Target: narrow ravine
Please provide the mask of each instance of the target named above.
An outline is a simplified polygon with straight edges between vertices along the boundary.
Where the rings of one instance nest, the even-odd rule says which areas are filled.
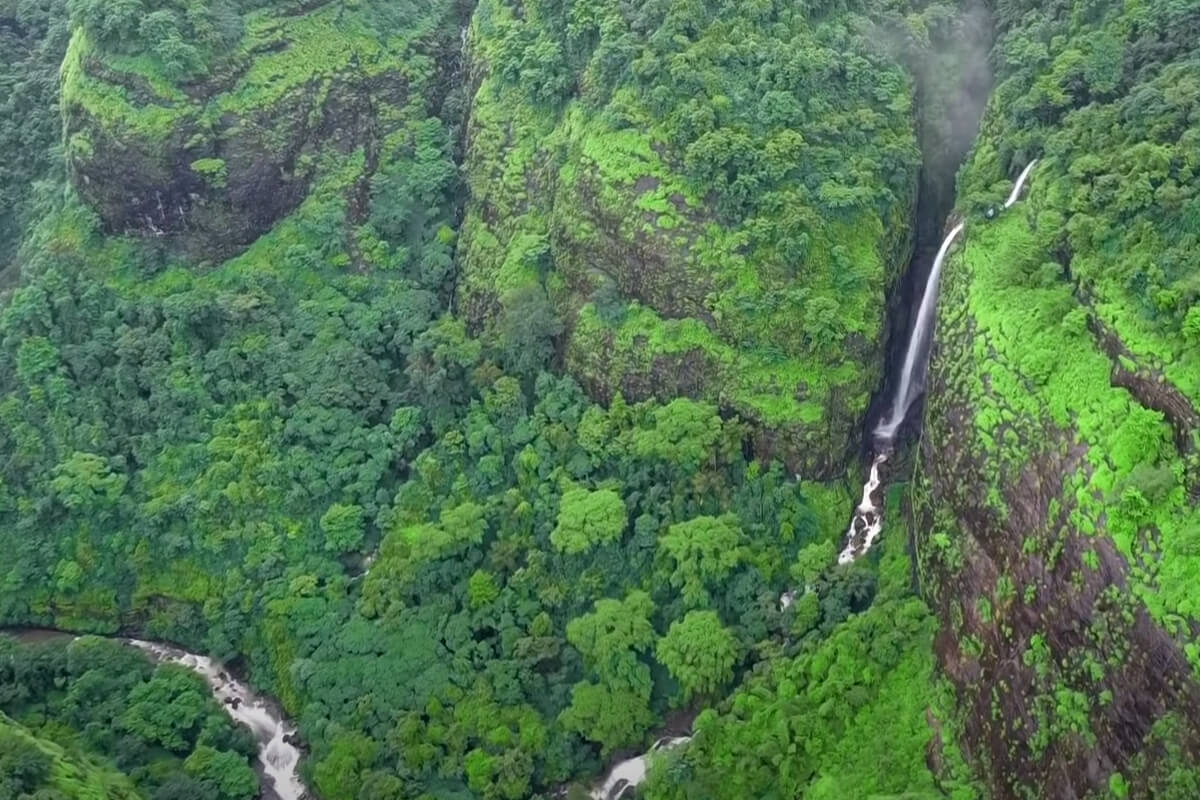
[[[883,524],[883,507],[881,469],[894,449],[898,432],[905,423],[915,402],[925,392],[925,381],[936,323],[937,300],[941,273],[952,246],[965,229],[966,221],[959,221],[946,235],[936,255],[922,294],[920,303],[908,342],[898,381],[887,413],[872,431],[872,448],[874,455],[861,500],[855,510],[847,533],[845,546],[838,558],[839,565],[851,563],[869,551],[882,532]],[[1017,203],[1037,162],[1035,158],[1020,173],[1003,207],[1006,211]]]

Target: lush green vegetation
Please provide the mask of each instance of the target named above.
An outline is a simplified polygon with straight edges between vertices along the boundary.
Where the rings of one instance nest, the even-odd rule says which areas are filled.
[[[25,237],[24,280],[0,314],[1,544],[6,551],[0,621],[106,633],[129,627],[241,664],[296,717],[311,752],[304,769],[323,798],[525,798],[592,777],[610,756],[644,746],[663,723],[718,702],[747,676],[843,630],[873,603],[875,569],[830,570],[848,496],[838,488],[796,484],[778,463],[747,459],[756,428],[706,402],[680,398],[628,404],[615,389],[597,406],[573,379],[550,374],[562,309],[539,283],[516,281],[503,296],[506,310],[477,338],[447,310],[457,237],[456,100],[434,89],[457,70],[451,6],[434,6],[403,22],[380,5],[331,3],[305,9],[215,7],[225,39],[194,36],[121,28],[122,6],[72,6],[76,25],[62,76],[71,189],[58,195]],[[120,767],[148,797],[250,792],[224,765],[247,750],[213,738],[187,673],[129,666],[121,680],[72,670],[71,659],[13,651],[16,672],[46,662],[47,687],[4,708],[67,752]],[[297,156],[273,192],[298,192],[295,208],[271,206],[255,224],[214,242],[215,220],[253,198],[239,188],[281,152]],[[147,222],[123,204],[144,185],[189,195],[176,216],[156,198]],[[879,145],[912,168],[906,106],[896,107]],[[900,215],[908,178],[897,172],[892,185],[853,214]],[[93,683],[113,696],[88,718],[69,699]],[[885,782],[896,789],[931,785],[918,760]],[[927,668],[902,673],[917,699],[935,690]],[[111,672],[141,657],[88,644]],[[781,611],[779,595],[797,579],[811,585],[797,605]],[[176,37],[200,49],[173,67]],[[864,256],[883,282],[882,259],[868,239]],[[911,655],[929,665],[927,640],[915,641]],[[891,91],[906,91],[903,73],[891,66]],[[915,700],[905,724],[924,726]],[[310,105],[298,130],[297,98]],[[143,715],[150,701],[170,711]]]
[[[0,635],[0,792],[12,798],[102,800],[149,798],[156,800],[246,800],[258,794],[258,780],[246,761],[256,748],[251,732],[234,724],[211,696],[205,681],[184,666],[153,666],[141,652],[114,641],[89,636],[74,641],[64,636],[37,644],[21,644]]]
[[[1200,287],[1192,273],[1200,234],[1195,2],[1004,1],[985,14],[973,3],[848,0],[844,2],[395,2],[391,0],[46,0],[0,9],[0,140],[12,154],[0,168],[0,264],[6,283],[0,327],[0,624],[166,639],[225,660],[283,703],[307,744],[304,778],[324,800],[510,800],[581,795],[608,762],[690,729],[692,742],[655,757],[645,798],[1195,796],[1199,649],[1194,642]],[[216,707],[200,678],[99,637],[29,646],[0,639],[0,797],[240,800],[256,795],[252,740]],[[846,568],[833,564],[854,492],[844,482],[868,404],[882,382],[888,299],[914,244],[917,184],[926,211],[948,205],[948,176],[975,123],[958,91],[981,92],[982,46],[994,22],[996,91],[958,189],[968,243],[948,267],[917,505],[895,484],[881,552]],[[991,221],[1019,166],[1038,156],[1031,199]]]
[[[885,294],[905,264],[918,163],[911,77],[899,64],[899,55],[929,43],[923,16],[905,20],[882,4],[854,2],[819,8],[781,2],[527,4],[484,0],[473,19],[470,42],[482,80],[470,116],[466,173],[471,191],[463,233],[460,299],[469,321],[486,329],[528,312],[521,298],[544,295],[566,322],[565,365],[599,397],[703,397],[736,411],[758,427],[760,451],[780,454],[805,474],[838,475],[880,375]],[[896,33],[872,41],[881,28]]]
[[[14,281],[18,270],[13,266],[16,250],[24,231],[45,208],[38,196],[51,195],[61,182],[62,162],[58,147],[61,120],[58,110],[58,72],[66,46],[69,30],[63,2],[46,3],[9,3],[0,8],[0,149],[10,155],[0,162],[0,289]]]
[[[1194,338],[1200,290],[1194,268],[1200,235],[1197,110],[1200,99],[1194,38],[1200,18],[1194,3],[1006,3],[998,8],[997,83],[979,143],[961,180],[962,205],[971,215],[965,249],[947,271],[936,392],[929,430],[931,534],[924,549],[926,571],[947,590],[938,601],[966,656],[987,671],[1007,661],[1024,666],[1005,676],[1006,689],[989,695],[964,687],[982,727],[1012,749],[993,756],[992,777],[1026,797],[1043,796],[1054,780],[1100,752],[1113,764],[1157,742],[1166,707],[1131,713],[1116,697],[1133,692],[1172,694],[1172,687],[1149,688],[1128,659],[1154,661],[1174,685],[1191,684],[1200,656],[1191,626],[1197,607],[1196,433],[1200,370]],[[1021,165],[1039,157],[1029,200],[989,223],[982,213],[999,205]],[[1166,771],[1176,770],[1178,785],[1159,784],[1148,796],[1185,796],[1196,773],[1190,758],[1174,749]],[[1149,778],[1117,768],[1112,781],[1142,791]],[[1200,721],[1190,714],[1170,725],[1178,740],[1192,736]],[[1086,617],[1077,638],[1064,638],[1058,619]],[[1112,732],[1117,717],[1136,732],[1130,742]],[[1178,663],[1181,648],[1192,667]]]
[[[877,595],[868,610],[843,620],[830,616],[825,583],[833,577],[817,571],[828,559],[806,557],[821,552],[817,547],[797,560],[792,573],[811,587],[797,598],[789,633],[797,640],[776,657],[762,662],[730,698],[696,718],[694,740],[688,747],[660,758],[646,791],[647,797],[675,800],[697,797],[722,798],[836,798],[857,797],[954,798],[958,800],[982,796],[953,741],[954,705],[950,687],[936,678],[932,639],[936,625],[925,604],[912,595],[905,539],[899,535],[885,539]],[[902,486],[893,490],[891,510],[899,516]],[[930,719],[941,730],[940,739],[930,740]],[[942,765],[935,775],[925,766],[929,762]]]
[[[33,734],[6,716],[0,713],[0,796],[17,800],[136,800],[140,797],[128,778],[78,755],[68,753],[61,746]]]

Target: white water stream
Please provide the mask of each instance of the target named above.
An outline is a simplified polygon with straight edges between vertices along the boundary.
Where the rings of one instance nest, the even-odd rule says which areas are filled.
[[[880,453],[875,458],[872,464],[868,481],[864,486],[862,500],[856,508],[847,537],[846,545],[838,558],[838,564],[849,564],[868,550],[882,531],[882,515],[880,506],[873,497],[881,484],[880,467],[887,457],[885,453]]]
[[[258,763],[268,785],[263,786],[264,796],[270,797],[272,792],[281,800],[303,800],[309,793],[297,774],[301,752],[291,741],[296,731],[269,702],[232,677],[222,665],[212,659],[158,643],[132,639],[122,639],[125,643],[149,653],[157,662],[183,665],[201,675],[209,685],[213,694],[233,719],[250,728],[259,744]]]
[[[903,364],[899,384],[893,398],[893,403],[888,417],[877,426],[874,433],[877,442],[888,444],[893,440],[898,429],[904,422],[913,403],[924,391],[925,368],[928,360],[928,344],[932,336],[935,320],[939,276],[952,244],[965,228],[965,222],[961,222],[950,231],[943,241],[936,256],[924,291]]]
[[[882,531],[882,501],[875,498],[881,484],[880,467],[885,463],[899,429],[906,419],[913,404],[924,392],[931,343],[936,321],[936,308],[940,275],[952,245],[965,229],[965,222],[960,222],[950,230],[939,248],[928,277],[905,355],[899,382],[887,417],[880,422],[873,432],[876,455],[872,463],[868,480],[864,487],[862,500],[856,508],[847,534],[845,547],[838,557],[838,564],[848,564],[867,553]],[[1020,199],[1022,191],[1038,161],[1034,159],[1020,173],[1004,205],[1004,209],[1009,209]]]
[[[602,784],[593,790],[589,796],[592,800],[619,800],[626,792],[635,788],[645,780],[648,770],[650,758],[655,751],[670,749],[690,741],[690,736],[683,737],[665,737],[660,739],[643,755],[620,762],[614,766]]]
[[[1019,176],[1011,192],[1004,205],[1005,209],[1011,208],[1020,198],[1020,194],[1033,169],[1038,162],[1038,159],[1033,159],[1025,168]]]

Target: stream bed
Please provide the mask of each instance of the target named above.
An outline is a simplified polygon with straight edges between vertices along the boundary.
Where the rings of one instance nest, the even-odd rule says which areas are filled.
[[[111,637],[116,641],[143,651],[156,662],[178,664],[192,670],[204,678],[216,700],[234,720],[250,729],[258,744],[256,769],[261,779],[261,797],[265,800],[303,800],[311,796],[298,771],[302,751],[296,743],[296,730],[276,702],[257,693],[237,678],[220,662],[167,644],[123,637]],[[19,629],[0,629],[0,633],[28,644],[53,639],[76,639],[76,635],[52,629],[23,628]]]
[[[284,716],[276,703],[255,693],[251,688],[234,678],[226,668],[215,660],[168,645],[136,639],[119,639],[124,643],[144,651],[159,663],[171,663],[185,666],[203,677],[217,700],[232,718],[250,729],[258,742],[258,770],[263,778],[262,797],[283,800],[301,800],[309,794],[298,773],[301,751],[295,743],[296,729]]]

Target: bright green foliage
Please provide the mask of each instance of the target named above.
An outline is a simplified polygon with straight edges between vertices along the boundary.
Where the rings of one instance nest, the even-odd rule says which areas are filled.
[[[489,573],[478,569],[471,577],[468,583],[469,601],[471,608],[479,608],[487,605],[499,597],[500,589],[494,577]]]
[[[141,800],[141,796],[127,777],[78,755],[47,739],[39,737],[0,712],[0,797],[39,800]]]
[[[525,287],[540,302],[544,292],[567,323],[566,366],[596,394],[717,399],[775,433],[790,462],[834,475],[876,383],[884,319],[883,294],[908,258],[906,230],[919,161],[912,112],[913,86],[894,54],[867,41],[871,28],[908,31],[904,17],[873,2],[851,2],[819,10],[788,3],[621,3],[602,0],[569,6],[485,0],[474,15],[469,44],[484,78],[473,100],[466,167],[471,196],[462,230],[464,271],[458,289],[467,318],[505,334],[514,293]]]
[[[600,745],[602,755],[606,755],[618,748],[639,743],[656,719],[648,704],[648,698],[640,692],[608,685],[583,682],[573,686],[570,705],[563,711],[560,719],[566,729],[571,730]]]
[[[315,244],[285,253],[290,262],[393,271],[422,284],[439,286],[451,267],[454,167],[450,157],[452,136],[437,113],[452,64],[441,56],[443,49],[457,44],[458,10],[446,1],[411,8],[377,0],[296,4],[282,0],[117,0],[69,0],[74,32],[61,69],[67,164],[74,186],[110,230],[148,237],[194,261],[219,261],[243,250],[331,180],[340,184],[337,194],[325,196],[329,213],[310,215],[306,221]]]
[[[10,155],[0,161],[0,286],[10,285],[16,277],[13,259],[25,229],[46,211],[57,181],[61,180],[63,165],[56,148],[61,138],[61,120],[58,113],[59,71],[69,35],[64,0],[45,3],[8,3],[0,13],[0,82],[0,150]]]
[[[4,720],[0,724],[0,791],[6,797],[22,797],[30,795],[48,780],[53,757],[41,750],[32,738],[27,738],[17,729]]]
[[[834,560],[836,553],[836,549],[833,542],[826,540],[811,543],[801,550],[795,562],[790,569],[791,576],[800,585],[809,586],[827,569]]]
[[[559,550],[569,555],[585,553],[599,545],[610,543],[618,539],[626,528],[626,510],[619,494],[610,490],[589,491],[585,489],[572,489],[562,495],[557,524],[550,536],[551,543]]]
[[[766,661],[729,698],[702,712],[694,724],[695,737],[686,748],[660,756],[644,793],[654,800],[782,798],[912,797],[929,800],[942,796],[925,765],[932,738],[926,715],[937,714],[942,733],[937,752],[942,765],[937,786],[957,800],[979,797],[952,737],[955,719],[947,689],[937,682],[932,647],[935,623],[924,604],[912,595],[905,574],[909,566],[902,528],[881,542],[880,592],[868,610],[835,620],[826,634],[805,637],[799,646]],[[720,629],[709,620],[696,635],[703,641]],[[833,576],[828,573],[815,582],[819,585]],[[820,604],[832,611],[827,597]],[[699,664],[707,657],[697,652]]]
[[[0,340],[0,623],[108,633],[132,629],[232,660],[285,705],[307,742],[304,776],[325,800],[540,799],[591,778],[618,749],[645,747],[674,711],[700,711],[692,743],[662,755],[645,793],[654,798],[974,797],[957,744],[988,714],[962,715],[934,669],[935,622],[913,592],[901,520],[916,519],[924,590],[978,594],[944,606],[939,651],[951,676],[970,676],[1011,637],[1009,669],[1029,671],[1028,724],[1012,747],[1100,749],[1092,716],[1118,699],[1088,683],[1115,669],[1089,644],[1056,653],[1056,637],[1003,627],[1030,614],[1020,606],[1107,573],[1113,561],[1099,539],[1057,587],[1023,580],[1023,565],[1056,575],[1052,532],[1108,533],[1134,568],[1088,609],[1097,630],[1123,629],[1135,595],[1200,664],[1191,636],[1200,527],[1192,501],[1194,431],[1167,417],[1200,397],[1200,287],[1191,271],[1197,244],[1195,15],[1188,2],[997,2],[996,97],[962,182],[968,245],[948,266],[925,450],[958,472],[982,464],[979,491],[913,510],[891,494],[883,553],[846,568],[832,564],[849,505],[842,481],[882,374],[888,299],[911,249],[918,172],[947,173],[960,147],[934,117],[949,111],[958,52],[940,46],[966,29],[968,4],[889,2],[511,2],[69,0],[0,10],[0,270],[5,268]],[[0,780],[96,800],[95,785],[161,800],[242,800],[255,794],[249,734],[232,726],[196,677],[95,638],[44,649],[0,645],[0,710]],[[1095,790],[1194,797],[1183,717],[1157,719],[1145,746],[1163,759],[1104,757]],[[1013,485],[1047,503],[1045,531],[1025,524],[1006,553]],[[1042,156],[1029,200],[986,225],[1019,165]],[[986,514],[1004,558],[984,558],[963,532]],[[1038,473],[1061,430],[1070,467]],[[963,586],[959,572],[978,567],[994,587]],[[1009,755],[971,740],[985,767]]]
[[[332,800],[352,800],[357,795],[354,789],[362,780],[361,773],[372,761],[378,752],[378,745],[367,737],[357,734],[341,734],[334,737],[330,749],[329,755],[319,763],[314,771],[315,784],[317,789],[323,796]]]
[[[199,745],[184,762],[185,772],[199,783],[215,790],[218,796],[235,800],[245,800],[257,796],[259,789],[257,777],[243,758],[237,754],[226,751],[219,751],[205,745]]]
[[[644,592],[638,591],[630,594],[622,601],[605,598],[596,602],[594,612],[570,621],[566,629],[567,639],[581,654],[587,667],[607,685],[624,687],[649,695],[650,674],[646,664],[638,662],[638,654],[649,650],[655,639],[655,633],[650,618],[654,609],[652,599]]]
[[[659,640],[655,650],[657,658],[680,684],[682,691],[682,699],[686,702],[695,695],[712,696],[732,678],[734,666],[738,659],[738,644],[732,633],[723,626],[717,614],[711,611],[691,611],[686,616],[672,624],[666,635]]]
[[[148,681],[137,686],[128,695],[128,706],[117,722],[120,727],[133,733],[145,740],[175,752],[187,751],[189,742],[197,735],[210,703],[206,686],[184,667],[170,666],[161,669]]]
[[[1069,779],[1074,791],[1108,795],[1107,775],[1080,777],[1077,765],[1100,756],[1116,766],[1136,797],[1147,782],[1128,766],[1148,742],[1112,742],[1106,731],[1132,722],[1113,697],[1175,691],[1171,688],[1129,687],[1116,665],[1159,647],[1186,655],[1192,667],[1160,653],[1150,671],[1172,685],[1194,683],[1200,655],[1190,621],[1200,612],[1195,588],[1200,566],[1192,535],[1200,521],[1196,504],[1196,410],[1200,405],[1200,353],[1195,346],[1196,256],[1200,235],[1200,127],[1195,38],[1200,26],[1192,3],[1056,2],[997,4],[996,88],[976,147],[960,179],[960,206],[969,214],[965,244],[943,272],[940,320],[925,441],[925,491],[932,529],[922,533],[923,574],[949,631],[985,673],[1004,663],[1021,665],[1008,686],[983,689],[961,680],[962,699],[985,724],[992,782],[1016,794],[1060,794]],[[990,222],[983,212],[1000,206],[1022,166],[1039,158],[1023,201]],[[1140,708],[1135,726],[1144,732],[1179,701],[1164,695]],[[1087,616],[1079,641],[1065,642],[1057,628],[1084,606],[1114,610]],[[1171,756],[1166,771],[1188,769],[1193,758]]]
[[[659,539],[659,548],[675,565],[670,584],[680,589],[685,603],[692,607],[706,605],[709,599],[706,584],[710,581],[718,583],[724,580],[746,555],[742,546],[743,537],[735,517],[728,515],[720,518],[701,517],[671,526],[667,534]]]
[[[320,526],[326,537],[326,546],[329,550],[339,553],[349,552],[358,549],[362,544],[364,536],[364,509],[357,505],[334,504],[320,519]]]

